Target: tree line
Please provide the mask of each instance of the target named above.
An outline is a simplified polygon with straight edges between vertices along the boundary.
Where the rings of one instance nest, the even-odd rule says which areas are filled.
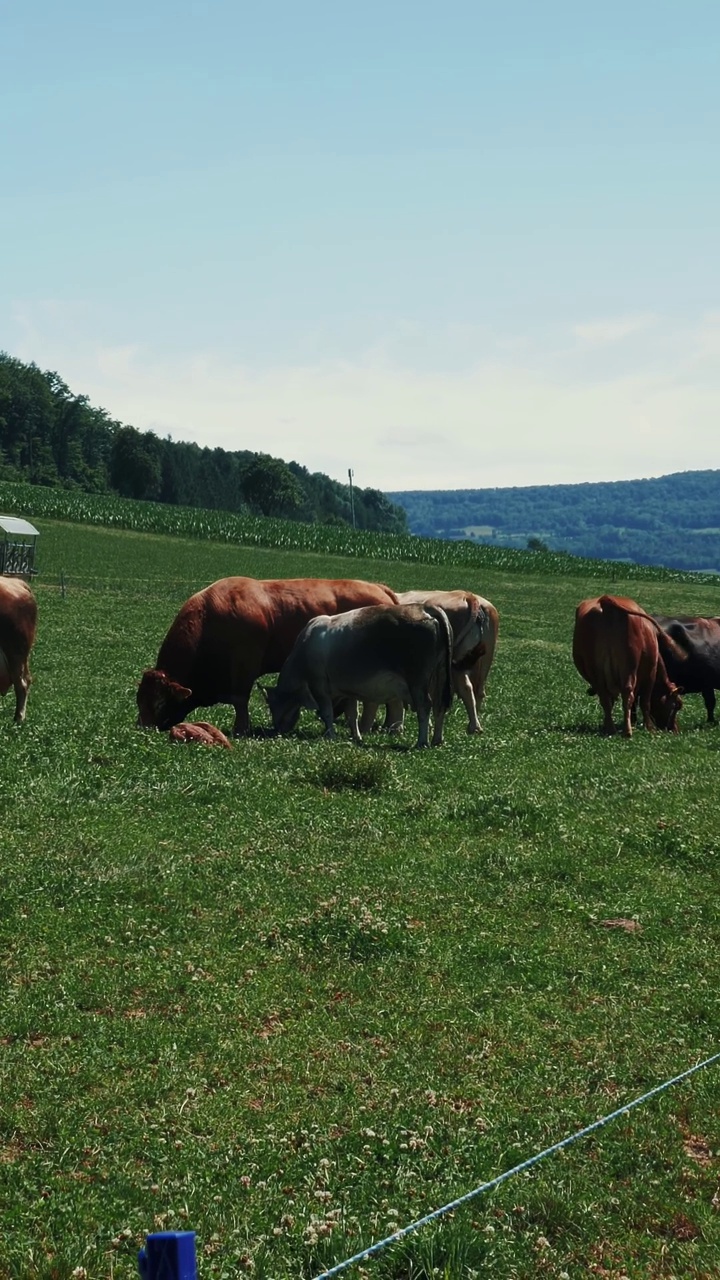
[[[58,374],[0,352],[0,479],[100,493],[180,505],[333,524],[352,523],[350,488],[325,475],[260,452],[202,447],[194,443],[174,441],[114,420],[105,410],[91,405],[87,396],[74,394]],[[353,488],[354,519],[358,529],[407,534],[406,513],[375,488]]]

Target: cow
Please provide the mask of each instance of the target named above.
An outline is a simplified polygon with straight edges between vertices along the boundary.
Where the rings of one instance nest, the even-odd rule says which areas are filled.
[[[28,692],[31,681],[28,663],[30,651],[35,641],[37,620],[37,604],[33,594],[25,582],[18,578],[0,577],[0,695],[5,696],[12,685],[15,693],[15,723],[21,723],[25,720]]]
[[[444,610],[448,617],[453,633],[453,690],[463,703],[468,715],[468,734],[482,733],[478,715],[484,699],[487,676],[493,660],[497,640],[499,619],[497,611],[491,602],[480,596],[463,590],[440,591],[411,591],[397,593],[400,603],[431,604]],[[385,727],[393,731],[402,729],[404,708],[399,704],[391,704],[386,711]],[[365,731],[371,726],[371,706],[364,708],[360,730]]]
[[[631,599],[605,595],[599,598],[582,601],[577,607],[573,640],[573,658],[576,668],[590,686],[589,693],[598,695],[604,714],[603,733],[614,733],[612,713],[615,701],[621,695],[623,706],[623,736],[630,738],[632,734],[631,716],[635,701],[639,701],[646,730],[658,727],[677,733],[677,715],[682,706],[678,688],[668,677],[660,646],[661,629],[643,609]],[[663,639],[663,650],[670,644]]]
[[[235,709],[234,736],[249,733],[249,699],[254,682],[259,676],[280,671],[305,623],[319,614],[333,615],[362,606],[396,604],[396,594],[387,586],[357,580],[297,579],[259,580],[248,577],[231,577],[217,581],[184,602],[160,648],[155,667],[144,672],[137,693],[138,725],[166,730],[185,719],[195,708],[230,702]]]
[[[225,735],[215,726],[208,722],[183,722],[169,729],[168,737],[170,741],[181,743],[196,743],[209,746],[218,746],[228,749],[232,749],[232,745]]]
[[[297,724],[301,708],[316,710],[325,724],[327,739],[335,736],[334,716],[341,703],[355,743],[363,743],[358,721],[358,699],[375,705],[395,699],[409,702],[418,717],[418,748],[428,747],[430,710],[434,715],[433,746],[441,745],[444,716],[452,701],[452,631],[446,613],[432,605],[404,604],[361,608],[333,617],[319,617],[308,623],[282,669],[276,688],[265,690],[276,732],[290,733]]]
[[[655,621],[676,647],[670,648],[663,655],[669,678],[683,687],[683,693],[701,693],[705,703],[708,723],[715,723],[715,690],[720,688],[720,617],[697,617],[682,615],[653,615]]]

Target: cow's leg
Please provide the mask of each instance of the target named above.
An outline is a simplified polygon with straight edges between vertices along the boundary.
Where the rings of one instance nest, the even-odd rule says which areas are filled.
[[[240,693],[235,693],[230,700],[235,710],[235,719],[232,732],[233,737],[247,736],[250,730],[249,711],[249,703],[250,689],[246,692]]]
[[[334,703],[329,689],[316,690],[313,686],[310,691],[313,699],[317,706],[317,712],[325,726],[325,738],[332,740],[336,737],[335,726]],[[357,717],[357,701],[348,698],[344,704],[344,713],[349,724],[352,713]]]
[[[434,725],[432,743],[433,747],[442,745],[443,737],[443,729],[446,712],[444,707],[439,706],[434,709],[433,713]]]
[[[379,704],[365,701],[360,719],[360,734],[366,734],[373,731]]]
[[[639,702],[645,729],[650,732],[656,731],[656,725],[653,717],[651,704],[653,688],[655,684],[656,667],[652,667],[649,677],[644,678],[641,676],[630,686],[634,697],[635,703]]]
[[[354,742],[358,745],[362,745],[362,737],[360,729],[358,727],[358,699],[348,698],[345,708],[346,719]]]
[[[613,697],[607,692],[598,693],[598,697],[604,714],[603,724],[601,728],[601,732],[606,735],[612,735],[615,730],[612,713],[614,701]]]
[[[27,699],[30,682],[29,672],[26,664],[23,663],[13,681],[16,701],[16,706],[14,719],[17,724],[21,723],[25,720]]]
[[[476,694],[469,673],[454,672],[453,677],[454,690],[464,705],[468,716],[468,725],[467,730],[468,734],[476,734],[482,732],[478,716],[478,708],[482,702],[483,692],[476,701]]]
[[[714,715],[716,703],[715,693],[714,689],[706,689],[701,692],[706,706],[708,723],[715,723],[715,717]]]
[[[403,732],[405,706],[402,698],[396,698],[388,701],[386,708],[385,720],[383,728],[386,731],[394,734]]]
[[[632,738],[633,729],[631,715],[634,702],[634,693],[632,689],[625,687],[621,693],[623,716],[622,733],[625,738]]]
[[[429,744],[429,725],[432,703],[427,689],[411,689],[411,704],[418,718],[418,735],[417,748],[426,748]]]
[[[633,724],[632,712],[636,701],[637,689],[635,684],[629,683],[621,692],[623,711],[623,737],[632,738]],[[650,712],[650,689],[643,686],[640,696],[640,703],[643,715],[643,721],[646,729],[654,729],[654,724]]]

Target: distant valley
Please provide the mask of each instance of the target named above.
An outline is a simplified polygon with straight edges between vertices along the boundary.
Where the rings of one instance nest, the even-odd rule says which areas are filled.
[[[560,550],[583,556],[720,572],[720,470],[678,472],[657,478],[626,481],[483,489],[389,492],[386,497],[406,511],[412,534],[514,547]]]

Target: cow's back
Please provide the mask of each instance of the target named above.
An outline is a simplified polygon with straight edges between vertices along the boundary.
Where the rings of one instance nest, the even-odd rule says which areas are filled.
[[[699,692],[707,686],[720,688],[720,619],[713,617],[652,615],[664,634],[660,638],[661,649],[669,677],[683,686],[686,692]],[[670,644],[664,642],[664,637],[670,640]]]
[[[364,605],[396,603],[395,593],[387,586],[356,580],[293,579],[259,580],[248,577],[232,577],[219,580],[194,595],[183,605],[170,628],[158,654],[157,668],[190,687],[199,703],[250,684],[260,675],[279,671],[307,622],[319,614],[334,614]]]

